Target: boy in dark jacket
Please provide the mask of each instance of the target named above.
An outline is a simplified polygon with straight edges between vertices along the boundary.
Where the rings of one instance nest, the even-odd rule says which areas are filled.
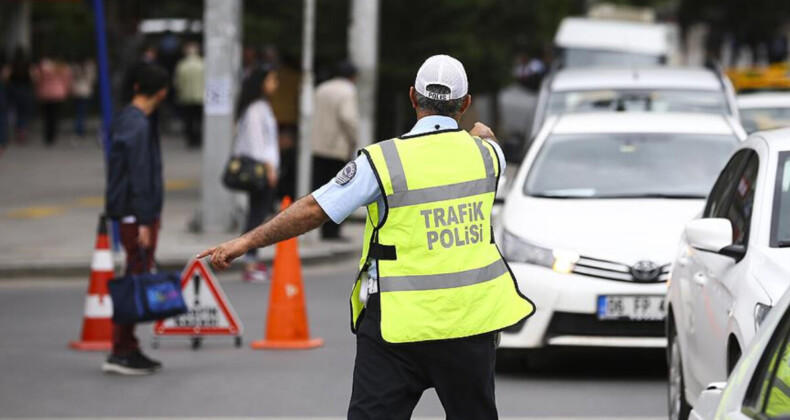
[[[111,147],[107,173],[106,214],[111,218],[120,222],[120,238],[126,254],[126,273],[137,274],[150,271],[153,267],[163,201],[162,161],[158,129],[149,118],[167,95],[169,76],[163,69],[154,65],[146,65],[137,70],[134,87],[135,93],[130,103],[116,116],[111,129]],[[150,374],[160,369],[162,364],[143,355],[134,332],[135,325],[113,324],[113,351],[102,367],[102,371],[130,375]]]

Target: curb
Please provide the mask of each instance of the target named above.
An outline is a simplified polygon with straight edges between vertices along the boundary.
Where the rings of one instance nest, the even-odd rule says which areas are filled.
[[[42,262],[35,264],[27,264],[0,266],[0,281],[20,278],[54,276],[58,277],[83,275],[87,278],[90,274],[90,269],[91,260],[86,261]],[[360,251],[358,246],[347,245],[349,246],[334,246],[333,249],[305,248],[300,249],[299,255],[303,265],[316,265],[327,262],[335,261],[356,256]],[[164,271],[181,271],[189,259],[166,257],[157,260],[157,267]],[[225,272],[240,272],[243,266],[237,259]],[[260,260],[268,264],[273,263],[273,253],[267,253],[261,256]]]

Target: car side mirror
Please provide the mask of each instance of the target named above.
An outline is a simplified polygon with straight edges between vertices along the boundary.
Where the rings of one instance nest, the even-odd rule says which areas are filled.
[[[737,263],[742,260],[745,255],[747,249],[742,245],[736,245],[732,243],[733,232],[731,223],[728,219],[720,218],[706,218],[691,220],[685,227],[685,236],[690,246],[696,249],[720,254],[735,259]]]

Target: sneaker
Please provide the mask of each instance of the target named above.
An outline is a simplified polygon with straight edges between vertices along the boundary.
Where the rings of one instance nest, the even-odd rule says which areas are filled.
[[[142,363],[144,365],[150,366],[151,370],[158,371],[162,369],[162,363],[156,360],[152,359],[148,357],[139,350],[132,354],[139,359]]]
[[[102,366],[102,371],[106,373],[116,373],[116,374],[133,376],[134,375],[147,375],[155,372],[154,367],[136,355],[136,353],[132,353],[125,355],[110,355]]]
[[[269,279],[269,275],[267,267],[264,263],[258,263],[252,268],[247,268],[244,270],[243,279],[246,282],[267,282]]]

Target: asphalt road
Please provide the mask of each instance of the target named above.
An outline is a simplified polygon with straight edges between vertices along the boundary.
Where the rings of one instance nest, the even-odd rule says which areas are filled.
[[[271,419],[343,418],[349,398],[354,354],[354,338],[348,327],[348,297],[355,264],[350,260],[329,265],[306,267],[304,272],[312,334],[325,340],[323,348],[303,351],[252,351],[246,343],[262,337],[268,295],[268,284],[242,284],[238,274],[223,275],[219,279],[245,326],[245,347],[236,349],[230,339],[208,340],[200,350],[192,351],[186,338],[164,341],[159,349],[151,350],[150,325],[137,328],[149,354],[163,362],[166,368],[159,374],[146,377],[124,377],[103,375],[99,370],[103,354],[68,351],[66,343],[79,337],[86,278],[63,278],[0,280],[0,418],[74,418],[97,417],[128,418],[153,417],[161,418],[188,417],[211,419],[226,417],[250,417]],[[554,352],[538,359],[536,367],[529,370],[510,369],[497,375],[498,405],[502,418],[666,419],[666,370],[660,352],[641,353],[579,350]],[[428,390],[414,413],[417,418],[443,418],[443,411],[433,390]]]

